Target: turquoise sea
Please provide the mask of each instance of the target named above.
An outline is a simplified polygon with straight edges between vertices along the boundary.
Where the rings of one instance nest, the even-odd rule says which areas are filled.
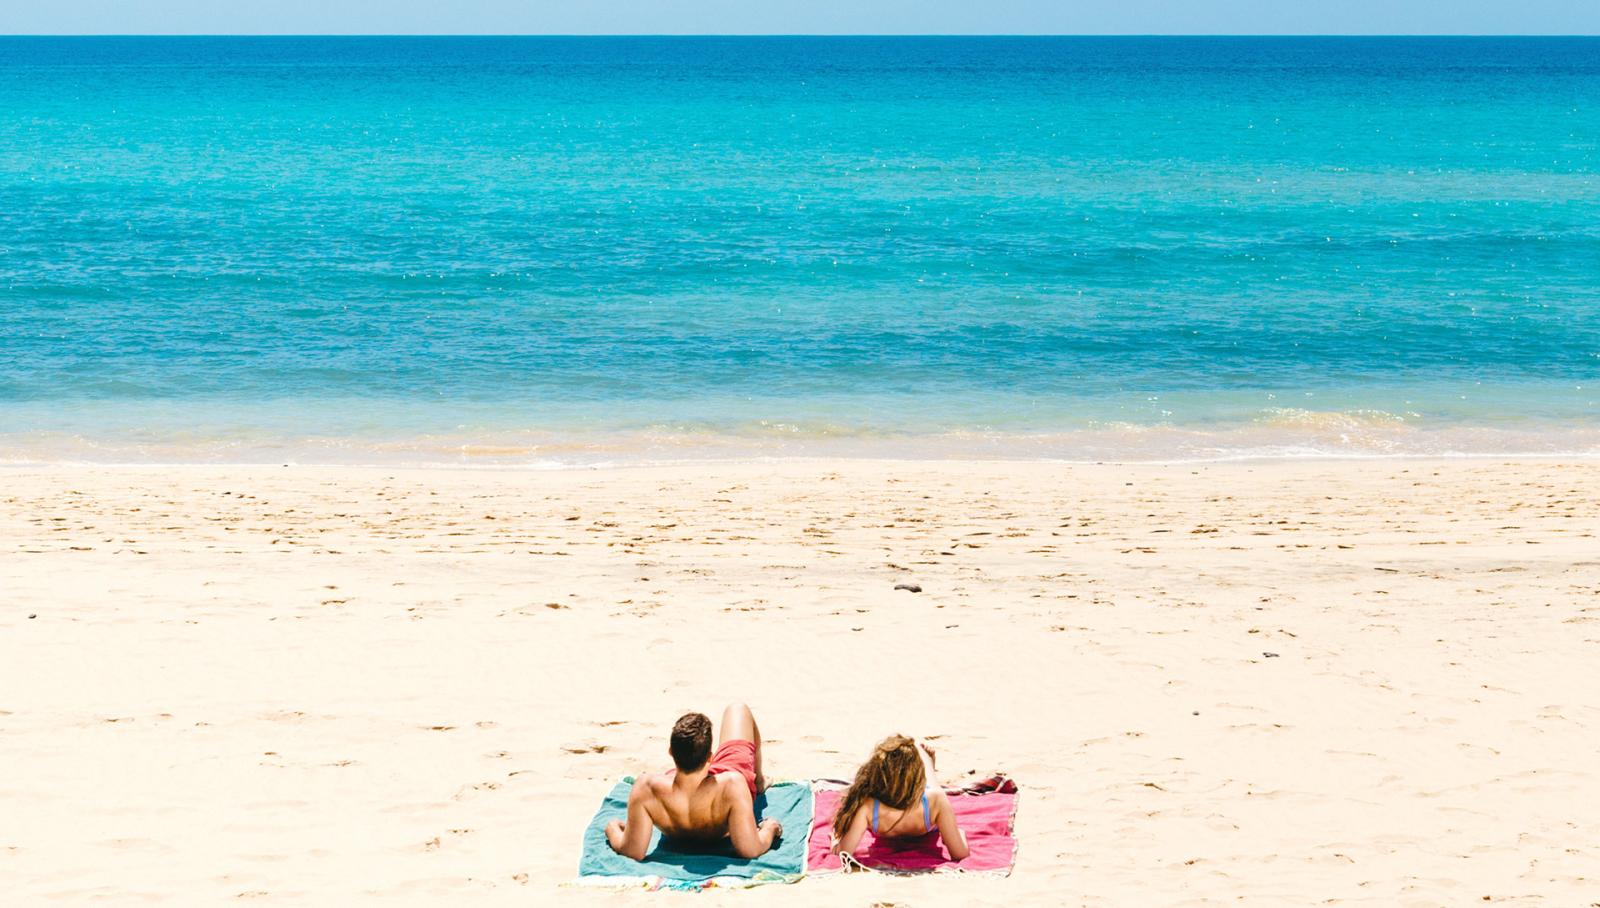
[[[0,38],[0,461],[311,461],[557,464],[672,458],[833,454],[1129,459],[1305,455],[1600,453],[1600,39],[1438,38]]]

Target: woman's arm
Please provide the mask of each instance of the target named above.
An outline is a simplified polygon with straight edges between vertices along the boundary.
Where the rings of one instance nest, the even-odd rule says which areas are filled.
[[[860,842],[869,824],[869,811],[863,806],[858,808],[850,820],[842,837],[835,840],[831,847],[831,852],[836,854],[853,852]]]
[[[932,795],[931,806],[940,837],[953,860],[960,861],[969,856],[970,850],[964,835],[958,826],[953,807],[948,796],[941,790],[936,790]]]

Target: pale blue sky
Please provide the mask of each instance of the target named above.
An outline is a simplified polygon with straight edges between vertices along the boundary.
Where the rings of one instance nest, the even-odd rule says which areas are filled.
[[[184,34],[418,34],[1028,34],[1600,34],[1600,0],[1081,0],[694,0],[0,0],[0,34],[99,33]]]

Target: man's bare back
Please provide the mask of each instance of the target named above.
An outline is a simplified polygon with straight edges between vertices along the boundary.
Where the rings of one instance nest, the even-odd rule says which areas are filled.
[[[711,775],[704,770],[694,773],[649,775],[636,782],[635,793],[641,799],[652,823],[669,839],[681,844],[712,843],[728,836],[730,814],[739,809],[753,810],[748,794],[741,800],[738,795],[746,792],[743,780],[732,774]]]
[[[674,728],[670,752],[679,769],[670,772],[641,776],[635,783],[629,798],[627,820],[609,822],[605,832],[614,851],[640,861],[648,850],[654,827],[661,829],[663,836],[682,848],[706,848],[728,840],[739,857],[754,858],[768,851],[781,834],[781,827],[774,819],[755,823],[753,797],[766,786],[761,771],[760,734],[747,707],[735,704],[724,711],[719,749],[710,754],[710,721],[696,712],[682,717]]]

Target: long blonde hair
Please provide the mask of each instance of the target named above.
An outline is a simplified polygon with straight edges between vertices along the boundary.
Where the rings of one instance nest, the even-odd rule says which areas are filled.
[[[897,734],[886,738],[877,745],[873,753],[857,770],[854,780],[845,793],[833,821],[834,838],[842,837],[855,813],[870,799],[899,810],[906,810],[923,793],[926,783],[925,768],[913,738]]]

